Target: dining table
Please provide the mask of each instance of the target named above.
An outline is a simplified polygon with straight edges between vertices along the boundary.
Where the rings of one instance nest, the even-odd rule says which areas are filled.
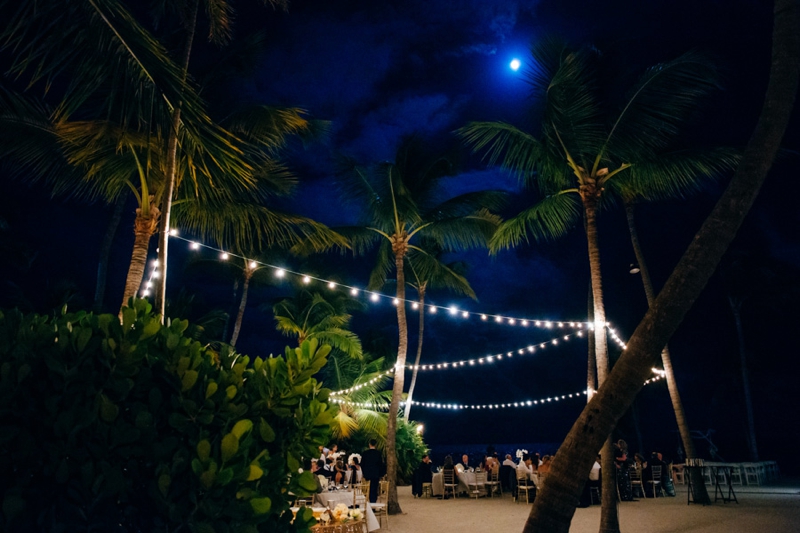
[[[466,471],[457,473],[458,483],[455,492],[457,494],[463,493],[470,494],[469,484],[475,486],[476,477],[474,472]],[[442,496],[444,493],[444,481],[442,472],[432,474],[432,494],[435,496]],[[485,486],[480,488],[482,493],[485,493]]]
[[[332,510],[339,504],[343,504],[352,507],[354,502],[354,492],[351,490],[334,490],[324,491],[316,494],[315,501],[321,505]],[[362,506],[366,520],[367,526],[367,530],[371,532],[380,529],[380,523],[369,505],[367,505],[365,510]]]

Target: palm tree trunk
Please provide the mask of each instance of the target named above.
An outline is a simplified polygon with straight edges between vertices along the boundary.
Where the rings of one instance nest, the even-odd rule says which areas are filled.
[[[567,533],[583,486],[593,463],[597,449],[630,405],[651,373],[652,365],[707,283],[752,205],[773,162],[792,112],[800,75],[800,6],[796,0],[775,0],[772,63],[766,97],[757,126],[748,144],[739,167],[725,192],[691,243],[662,290],[636,329],[622,355],[593,399],[583,410],[560,447],[545,485],[535,501],[522,533]]]
[[[230,342],[231,346],[235,347],[238,338],[247,301],[250,280],[255,270],[250,269],[245,263],[243,287],[236,320],[234,326]]]
[[[418,290],[419,306],[419,319],[418,346],[414,366],[405,408],[404,413],[405,421],[409,422],[410,413],[412,406],[412,400],[418,373],[418,369],[422,353],[424,324],[424,310],[425,288],[421,286]]]
[[[395,262],[397,277],[397,287],[396,296],[399,301],[397,307],[397,312],[399,335],[398,351],[396,360],[392,396],[388,418],[386,443],[387,477],[389,484],[389,489],[387,501],[387,510],[389,514],[401,514],[402,510],[399,504],[396,487],[397,469],[396,431],[399,406],[403,391],[405,366],[408,340],[407,335],[407,326],[405,306],[404,253],[404,249],[397,249],[395,253]],[[401,242],[398,247],[393,244],[393,249],[407,246],[407,242]]]
[[[680,394],[675,377],[668,345],[665,345],[661,353],[661,357],[671,401],[686,457],[692,459],[696,458],[697,454],[686,418]],[[642,251],[635,222],[635,207],[633,203],[627,201],[625,205],[629,232],[636,259],[640,269],[640,273],[647,301],[648,307],[652,306],[655,299],[655,294],[646,260]],[[692,483],[694,501],[710,504],[710,499],[700,470],[692,469],[689,474],[693,476]]]
[[[163,215],[159,232],[158,265],[161,276],[157,284],[155,298],[155,308],[164,321],[166,293],[168,248],[172,202],[175,190],[176,178],[177,148],[178,138],[181,122],[181,102],[177,102],[173,111],[172,124],[167,141],[166,166],[166,180],[162,206]],[[187,25],[187,33],[182,64],[182,81],[185,82],[187,76],[194,35],[196,30],[199,0],[194,0]]]
[[[605,316],[599,247],[596,220],[596,197],[590,192],[584,197],[585,225],[587,238],[591,280],[594,320],[594,331],[595,353],[597,368],[598,389],[603,388],[609,369],[609,363],[605,325],[606,321]],[[600,533],[619,533],[617,493],[617,469],[615,459],[615,452],[611,432],[609,431],[601,453],[602,488],[601,497],[601,510]]]
[[[760,461],[757,447],[753,407],[750,385],[749,374],[747,367],[746,349],[744,340],[744,336],[741,319],[741,303],[735,302],[733,298],[729,297],[730,305],[734,316],[738,339],[742,382],[745,403],[747,427],[747,443],[751,461],[756,462]]]
[[[135,296],[141,285],[143,278],[146,265],[150,239],[158,227],[159,211],[155,205],[151,204],[149,208],[149,216],[144,215],[142,208],[137,208],[134,224],[134,244],[120,310],[120,317],[122,307],[128,306],[129,299]]]
[[[123,212],[125,206],[127,195],[123,195],[117,199],[102,242],[99,257],[95,293],[93,305],[93,310],[96,314],[102,311],[107,281],[108,267],[111,249]]]
[[[595,351],[595,344],[594,335],[590,334],[586,336],[588,337],[588,350],[587,381],[587,390],[592,392],[587,393],[587,404],[594,392],[597,388],[597,367]],[[591,286],[589,286],[587,307],[588,321],[594,323],[594,310]]]

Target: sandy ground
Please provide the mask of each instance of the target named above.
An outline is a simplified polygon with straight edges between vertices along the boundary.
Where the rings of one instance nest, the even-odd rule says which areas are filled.
[[[800,533],[800,480],[793,482],[785,481],[775,486],[754,488],[735,487],[739,504],[719,502],[711,506],[687,505],[686,487],[679,486],[677,497],[641,500],[636,502],[621,502],[620,507],[620,523],[623,533],[671,533],[675,532],[708,533]],[[445,500],[412,498],[410,487],[399,487],[398,492],[403,514],[389,517],[388,529],[393,533],[443,533],[452,532],[489,533],[521,532],[531,506],[523,503],[516,504],[508,493],[502,497],[473,499],[462,498]],[[597,533],[600,514],[599,505],[577,510],[569,531],[577,533]]]

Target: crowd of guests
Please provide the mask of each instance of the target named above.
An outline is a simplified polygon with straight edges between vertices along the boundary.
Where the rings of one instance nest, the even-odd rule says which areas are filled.
[[[319,476],[326,478],[328,482],[337,485],[353,483],[359,483],[363,480],[370,481],[369,501],[374,504],[377,500],[380,478],[386,474],[385,466],[382,455],[377,448],[377,442],[374,438],[368,442],[368,448],[360,454],[354,453],[349,456],[345,462],[345,452],[340,452],[337,444],[333,444],[330,448],[319,446],[320,456],[314,460],[310,461],[309,467],[318,483],[318,492],[321,492],[324,488],[319,480]]]
[[[627,442],[620,440],[615,445],[615,466],[617,470],[617,484],[621,501],[636,501],[634,490],[631,480],[631,468],[635,469],[641,478],[643,491],[647,487],[651,487],[655,477],[659,477],[659,488],[654,491],[657,496],[662,492],[668,496],[676,496],[669,464],[665,461],[662,453],[655,451],[650,454],[650,458],[646,459],[641,453],[635,453],[632,458],[629,453]],[[659,470],[659,476],[654,475],[655,470]]]

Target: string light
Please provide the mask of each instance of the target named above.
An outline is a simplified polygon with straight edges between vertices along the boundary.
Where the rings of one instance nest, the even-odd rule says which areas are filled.
[[[473,312],[464,310],[459,311],[453,306],[448,307],[428,304],[428,312],[434,314],[440,309],[449,311],[452,316],[468,319],[473,315],[477,316],[485,322],[492,318],[496,324],[527,327],[531,325],[540,328],[552,329],[553,327],[570,328],[581,330],[591,330],[595,327],[593,322],[574,321],[556,321]],[[313,281],[326,283],[331,290],[340,285],[343,289],[349,289],[351,295],[357,296],[360,290],[356,287],[335,283],[329,280],[294,271],[260,261],[254,260],[257,265],[274,269],[276,277],[282,278],[289,274],[301,277],[303,283],[309,284]],[[173,229],[169,233],[172,238],[186,241],[192,250],[203,248],[219,252],[222,259],[226,260],[231,257],[246,258],[206,244],[185,238],[179,235],[177,230]],[[373,292],[369,292],[370,300],[376,302],[383,298],[394,300],[395,296]],[[614,341],[624,349],[625,343],[613,332],[611,336]],[[405,299],[403,301],[411,304],[412,308],[419,309],[419,302]],[[610,328],[610,323],[604,324]]]

